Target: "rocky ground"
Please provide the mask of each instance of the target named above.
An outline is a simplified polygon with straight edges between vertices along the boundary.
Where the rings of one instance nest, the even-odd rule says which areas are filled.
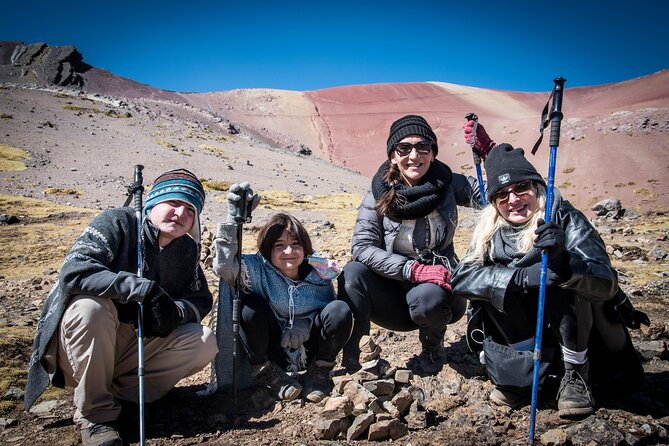
[[[6,88],[0,90],[0,145],[22,149],[30,158],[14,157],[27,166],[25,170],[9,170],[4,163],[0,177],[0,213],[8,216],[0,231],[0,444],[77,445],[81,439],[72,419],[71,391],[50,390],[30,413],[23,412],[21,401],[33,331],[43,302],[57,278],[61,259],[84,225],[98,209],[120,205],[134,163],[146,164],[147,183],[164,169],[184,165],[211,183],[203,222],[211,231],[226,212],[221,198],[229,182],[252,179],[265,198],[245,235],[245,246],[251,251],[254,232],[268,214],[282,208],[294,213],[306,222],[318,249],[346,263],[356,206],[369,180],[354,173],[305,156],[273,149],[243,133],[232,135],[224,127],[192,110],[169,103],[141,101],[122,104],[52,92]],[[669,444],[669,311],[666,304],[669,291],[669,216],[661,210],[640,214],[619,211],[597,217],[587,209],[607,244],[623,285],[638,307],[649,314],[652,325],[632,332],[633,341],[646,369],[646,382],[638,393],[622,398],[614,394],[600,396],[596,413],[582,420],[561,421],[550,398],[541,403],[537,418],[537,444]],[[489,406],[487,399],[491,386],[482,368],[463,342],[464,320],[448,328],[444,351],[446,359],[436,376],[420,376],[414,356],[420,350],[416,334],[376,329],[372,335],[388,368],[407,371],[395,390],[412,387],[412,398],[424,395],[419,415],[410,422],[405,414],[395,418],[405,427],[395,425],[393,438],[382,442],[405,445],[470,444],[523,444],[528,440],[529,408],[513,411]],[[162,400],[147,407],[147,443],[154,445],[216,444],[220,445],[379,444],[363,435],[351,441],[344,435],[329,440],[319,429],[329,412],[328,401],[315,404],[299,400],[289,403],[274,403],[263,390],[247,389],[238,394],[238,408],[233,408],[230,393],[198,397],[210,378],[209,369],[186,379]],[[462,208],[456,250],[463,253],[477,214]],[[131,422],[123,429],[128,443],[137,444],[136,425]],[[209,284],[216,290],[216,279],[208,272]],[[344,372],[337,367],[335,371],[341,381]]]

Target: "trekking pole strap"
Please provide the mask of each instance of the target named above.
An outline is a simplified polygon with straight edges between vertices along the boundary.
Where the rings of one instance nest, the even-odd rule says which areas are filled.
[[[541,120],[539,128],[540,135],[531,152],[534,155],[537,151],[543,139],[543,132],[550,122],[551,127],[550,144],[551,147],[555,147],[559,146],[560,123],[563,116],[561,111],[564,86],[566,79],[559,77],[554,80],[555,85],[542,112]],[[551,102],[553,99],[552,108],[549,114]]]

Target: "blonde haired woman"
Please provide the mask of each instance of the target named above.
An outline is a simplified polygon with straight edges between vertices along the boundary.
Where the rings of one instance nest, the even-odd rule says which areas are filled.
[[[471,299],[470,323],[474,320],[481,323],[475,328],[470,326],[468,331],[470,346],[480,342],[488,373],[496,387],[489,397],[494,404],[517,408],[527,403],[531,384],[537,304],[540,282],[542,249],[548,250],[548,265],[546,279],[545,319],[555,338],[564,370],[557,397],[557,405],[561,417],[582,416],[594,412],[594,402],[589,382],[590,361],[588,351],[593,323],[593,302],[612,301],[619,291],[616,272],[612,269],[603,241],[585,216],[555,191],[550,224],[543,221],[546,203],[546,183],[526,157],[523,150],[502,143],[491,150],[485,162],[489,204],[483,211],[466,255],[454,273],[452,282],[454,295]],[[615,350],[623,351],[629,346],[627,333],[621,325],[601,320],[598,335]],[[542,379],[546,371],[542,367]]]

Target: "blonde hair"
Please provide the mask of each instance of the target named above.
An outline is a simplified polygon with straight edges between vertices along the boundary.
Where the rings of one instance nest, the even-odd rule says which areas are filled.
[[[492,252],[494,252],[494,247],[493,236],[498,231],[513,225],[503,218],[497,208],[493,203],[489,203],[487,207],[483,210],[478,223],[474,229],[472,238],[470,242],[468,250],[462,262],[467,263],[484,264],[487,260],[492,261]],[[535,233],[537,225],[537,220],[544,217],[546,201],[546,188],[541,184],[533,182],[537,192],[537,201],[538,207],[532,218],[520,226],[517,235],[517,245],[519,253],[526,254],[532,247],[536,238]]]

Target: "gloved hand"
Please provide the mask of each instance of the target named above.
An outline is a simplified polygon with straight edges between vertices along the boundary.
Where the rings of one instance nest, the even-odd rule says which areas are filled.
[[[280,344],[282,348],[290,347],[294,349],[299,347],[308,340],[311,328],[311,320],[308,318],[303,318],[301,319],[294,319],[292,328],[287,326],[283,331],[281,338]]]
[[[168,336],[178,324],[181,319],[181,315],[178,307],[172,299],[161,287],[156,284],[152,289],[144,302],[143,313],[143,334],[146,338],[155,336],[162,337]]]
[[[511,281],[517,288],[525,290],[534,289],[539,289],[540,285],[541,269],[541,263],[539,262],[527,267],[518,268],[512,277]],[[549,267],[546,272],[546,287],[556,286],[563,282],[558,275]]]
[[[423,264],[416,260],[411,267],[409,278],[409,281],[413,283],[432,283],[437,285],[449,292],[452,292],[451,282],[451,273],[444,265],[429,265]]]
[[[260,200],[260,195],[254,194],[249,182],[243,182],[241,183],[236,183],[231,186],[227,195],[228,209],[227,223],[243,223],[250,214],[257,206]]]
[[[648,326],[650,325],[650,321],[646,313],[635,309],[627,295],[619,288],[617,295],[605,303],[605,307],[606,313],[613,322],[621,322],[630,329],[639,329],[641,324]]]
[[[553,222],[546,223],[543,219],[539,219],[537,228],[534,233],[538,236],[535,240],[534,246],[541,250],[546,249],[548,253],[548,262],[549,268],[559,275],[563,282],[568,280],[572,274],[570,266],[570,257],[568,253],[565,249],[565,233],[561,226]]]
[[[478,153],[482,160],[485,160],[488,153],[495,145],[495,143],[488,135],[484,127],[479,123],[476,130],[473,149]],[[474,120],[468,120],[463,125],[465,141],[471,146],[472,140],[473,129],[475,122]]]

